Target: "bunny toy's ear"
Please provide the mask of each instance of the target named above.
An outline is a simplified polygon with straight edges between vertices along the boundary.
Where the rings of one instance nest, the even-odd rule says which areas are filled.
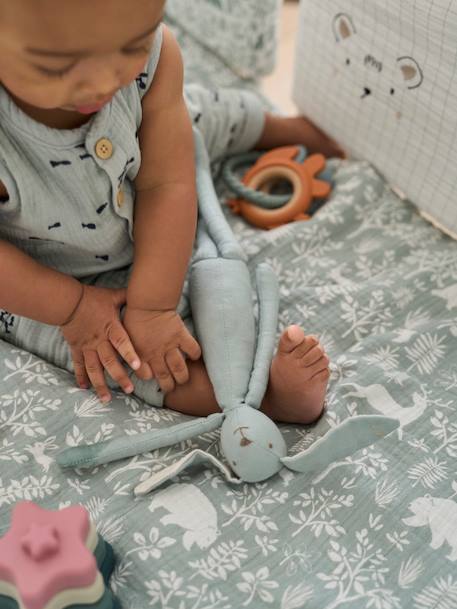
[[[414,58],[408,56],[404,56],[397,59],[397,63],[401,71],[402,76],[405,83],[408,89],[416,89],[422,84],[423,80],[423,73],[418,63]]]
[[[377,442],[398,428],[399,420],[377,415],[362,415],[346,419],[339,427],[334,428],[305,451],[291,457],[285,457],[280,460],[289,469],[303,473],[323,470],[332,463],[350,456],[358,450],[365,448]]]
[[[348,15],[344,13],[339,13],[334,17],[333,22],[333,30],[335,38],[337,42],[341,42],[351,37],[356,34],[356,29],[353,22],[352,18]]]

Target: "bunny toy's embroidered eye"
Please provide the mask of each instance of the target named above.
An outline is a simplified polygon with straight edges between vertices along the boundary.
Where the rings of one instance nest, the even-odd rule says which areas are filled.
[[[390,90],[390,95],[394,95],[395,94],[395,90],[396,89],[392,88]]]
[[[348,57],[346,60],[346,65],[348,65],[348,67],[351,63],[351,61]]]

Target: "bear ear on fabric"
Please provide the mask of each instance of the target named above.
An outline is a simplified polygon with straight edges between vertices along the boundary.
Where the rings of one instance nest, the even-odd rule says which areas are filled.
[[[356,29],[354,23],[352,19],[348,14],[344,13],[338,13],[333,20],[333,31],[336,41],[339,42],[343,41],[351,37],[356,34]]]
[[[404,56],[397,59],[397,64],[399,67],[404,81],[408,89],[416,89],[422,84],[423,80],[423,73],[417,61],[409,56]]]

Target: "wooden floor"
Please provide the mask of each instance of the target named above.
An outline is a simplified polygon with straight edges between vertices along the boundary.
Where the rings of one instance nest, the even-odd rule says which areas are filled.
[[[284,3],[282,10],[280,40],[277,65],[273,74],[263,79],[262,84],[263,91],[280,109],[286,113],[296,113],[296,108],[291,99],[296,34],[298,27],[298,3],[294,0],[289,0]]]

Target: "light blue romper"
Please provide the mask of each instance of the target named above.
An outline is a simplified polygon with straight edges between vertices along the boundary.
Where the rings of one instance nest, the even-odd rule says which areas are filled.
[[[142,118],[141,100],[151,86],[160,56],[163,32],[161,26],[156,35],[147,65],[133,83],[117,92],[112,101],[80,128],[69,130],[52,129],[30,118],[16,106],[6,90],[0,84],[0,180],[7,188],[8,198],[0,200],[0,239],[7,240],[43,264],[75,277],[88,284],[109,287],[126,287],[133,256],[133,216],[135,195],[134,184],[141,162],[138,134]],[[251,149],[260,136],[264,121],[264,110],[255,95],[246,91],[230,90],[209,91],[197,85],[187,85],[184,91],[190,116],[203,134],[211,159]],[[58,327],[46,325],[2,310],[0,302],[0,337],[61,367],[73,372],[69,349]],[[151,405],[161,406],[164,400],[155,381],[142,382],[132,376],[136,394]],[[183,293],[178,310],[184,319],[189,316],[186,297]],[[192,329],[191,320],[186,318],[187,326]]]

